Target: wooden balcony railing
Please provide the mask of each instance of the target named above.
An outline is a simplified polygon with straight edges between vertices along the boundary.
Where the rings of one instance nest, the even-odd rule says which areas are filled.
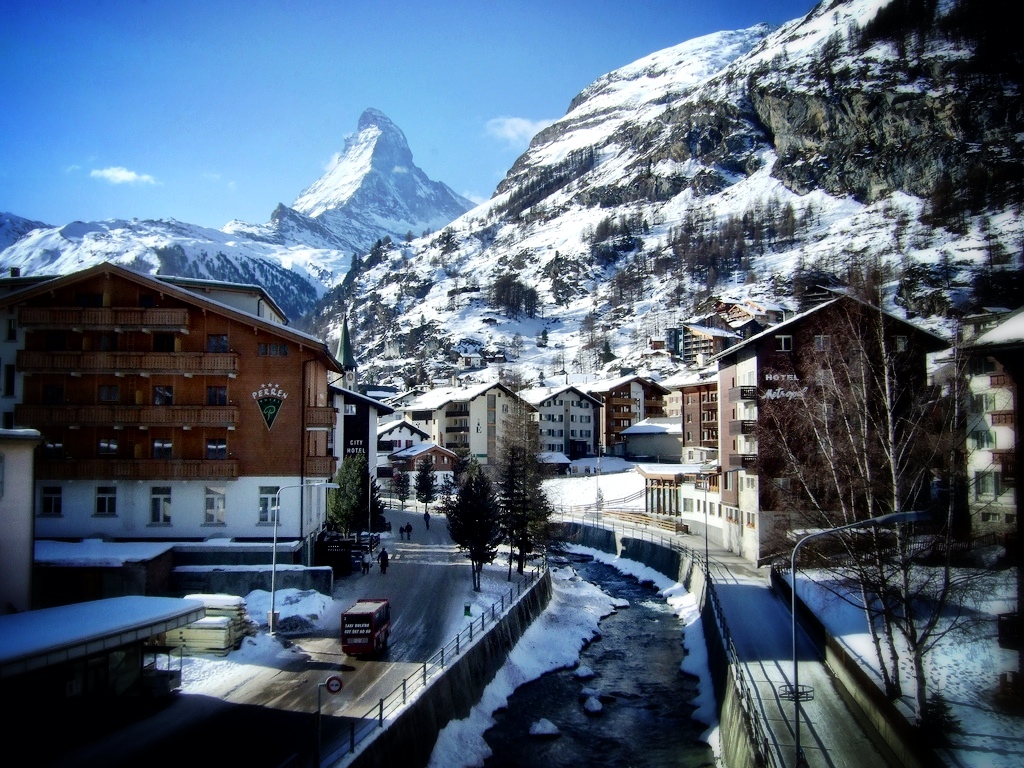
[[[1000,411],[993,411],[991,414],[992,426],[1013,426],[1015,422],[1015,415],[1013,410],[1004,410]]]
[[[228,427],[236,426],[238,422],[238,406],[204,406],[200,405],[182,406],[140,406],[91,404],[87,405],[15,405],[15,424],[31,427],[39,427],[49,425],[72,426],[125,426]]]
[[[232,459],[216,460],[122,460],[118,459],[56,460],[44,459],[36,464],[38,479],[55,480],[102,479],[116,480],[120,479],[149,481],[168,480],[233,480],[239,477],[238,461]]]
[[[307,456],[305,459],[304,476],[309,477],[316,478],[320,477],[325,478],[333,478],[337,469],[337,460],[332,456]]]
[[[990,387],[1010,387],[1012,384],[1012,379],[1008,374],[1004,373],[990,374]]]
[[[334,427],[337,423],[337,409],[332,407],[310,406],[305,409],[305,423],[307,427]]]
[[[22,327],[33,330],[63,330],[174,331],[187,332],[189,325],[189,310],[182,308],[104,307],[100,308],[63,307],[58,308],[25,306],[18,310],[18,322]]]
[[[38,351],[22,350],[17,353],[18,369],[25,373],[47,373],[128,374],[141,373],[160,374],[237,375],[239,367],[238,353],[168,352],[122,352]]]

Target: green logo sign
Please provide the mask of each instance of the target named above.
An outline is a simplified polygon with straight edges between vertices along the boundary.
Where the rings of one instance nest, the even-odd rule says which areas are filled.
[[[258,390],[251,393],[259,408],[267,427],[271,429],[284,401],[288,396],[287,392],[282,389],[279,384],[262,384]]]

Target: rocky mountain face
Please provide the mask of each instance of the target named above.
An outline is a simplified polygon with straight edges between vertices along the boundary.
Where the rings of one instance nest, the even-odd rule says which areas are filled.
[[[743,292],[797,308],[802,285],[826,279],[876,291],[891,311],[903,312],[941,332],[973,302],[1020,303],[1022,224],[1019,210],[1024,188],[1020,87],[1022,47],[980,0],[835,0],[775,30],[764,26],[707,36],[661,51],[603,77],[575,97],[566,116],[537,135],[490,200],[429,237],[380,246],[353,266],[344,286],[330,294],[307,320],[312,331],[335,337],[346,310],[365,379],[402,385],[455,374],[456,350],[509,349],[527,380],[568,372],[597,372],[605,365],[651,366],[650,341],[709,310],[722,297]]]
[[[299,196],[292,208],[279,204],[265,225],[233,221],[219,231],[171,220],[73,222],[62,227],[53,227],[4,214],[0,220],[0,268],[18,268],[23,275],[68,273],[102,261],[113,261],[143,272],[257,284],[265,287],[292,320],[306,313],[325,292],[347,274],[353,253],[365,253],[379,240],[405,237],[409,233],[440,228],[473,206],[442,183],[431,181],[415,164],[403,133],[381,112],[370,109],[360,117],[358,132],[347,139],[344,151],[329,171]]]

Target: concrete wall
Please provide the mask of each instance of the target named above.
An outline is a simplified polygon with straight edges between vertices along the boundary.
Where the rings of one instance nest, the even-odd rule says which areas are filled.
[[[426,766],[440,731],[452,720],[463,719],[480,699],[484,690],[507,659],[508,654],[535,618],[543,612],[551,598],[551,581],[549,572],[545,572],[511,610],[487,631],[485,635],[448,666],[445,673],[432,681],[426,689],[383,730],[377,731],[364,746],[357,746],[356,754],[338,764],[358,768],[391,768],[396,765],[409,766]]]
[[[225,594],[243,596],[256,589],[270,591],[272,571],[268,564],[250,566],[236,566],[226,569],[219,569],[215,566],[195,566],[175,567],[171,575],[170,590],[175,597],[190,594]],[[333,571],[329,566],[309,567],[279,565],[276,572],[275,590],[292,588],[302,590],[315,590],[326,595],[333,595]]]

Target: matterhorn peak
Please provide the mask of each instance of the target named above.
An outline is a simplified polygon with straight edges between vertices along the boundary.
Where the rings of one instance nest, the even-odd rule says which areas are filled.
[[[441,228],[473,207],[472,203],[456,194],[443,183],[432,181],[415,164],[403,132],[380,110],[369,108],[360,115],[357,132],[347,137],[343,151],[334,157],[326,173],[299,196],[291,208],[319,222],[363,250],[386,234],[398,240],[408,233]]]

